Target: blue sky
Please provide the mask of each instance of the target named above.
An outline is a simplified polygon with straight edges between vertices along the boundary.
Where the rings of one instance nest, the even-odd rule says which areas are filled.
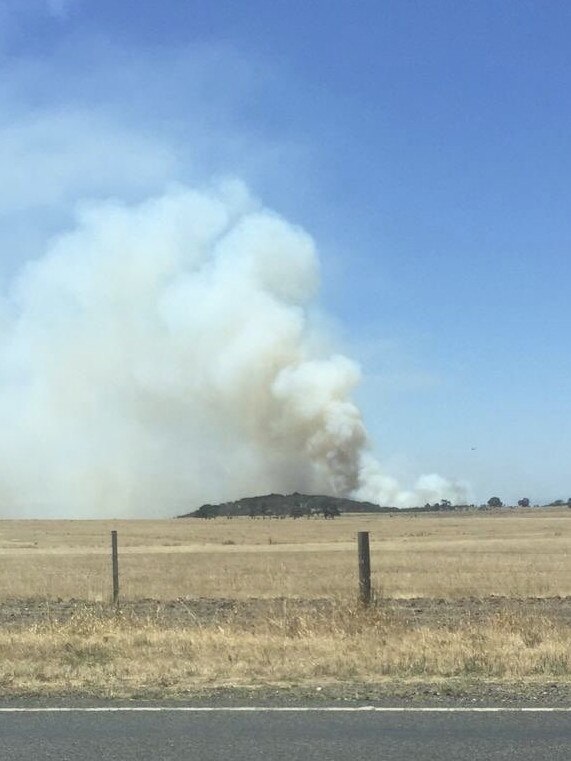
[[[404,480],[431,471],[470,482],[477,502],[496,494],[509,501],[525,495],[536,501],[570,497],[571,319],[566,292],[571,281],[571,6],[564,2],[444,2],[317,0],[202,1],[0,0],[0,275],[7,282],[26,260],[39,256],[48,237],[69,224],[78,199],[113,196],[136,201],[176,181],[203,182],[214,176],[239,175],[269,205],[313,234],[324,266],[321,304],[338,326],[342,349],[362,362],[364,379],[358,398],[381,458]]]

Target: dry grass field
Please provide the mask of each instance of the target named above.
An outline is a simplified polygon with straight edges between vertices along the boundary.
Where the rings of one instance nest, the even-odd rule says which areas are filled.
[[[373,578],[377,592],[387,598],[439,597],[448,599],[497,595],[513,597],[571,596],[571,510],[554,510],[487,513],[379,515],[345,516],[333,521],[299,519],[267,520],[245,518],[204,520],[122,521],[0,521],[0,599],[19,598],[107,600],[110,594],[110,530],[117,529],[119,536],[122,598],[129,599],[149,598],[164,600],[186,597],[288,597],[311,598],[329,596],[345,598],[355,593],[356,534],[359,529],[371,531]]]
[[[571,681],[570,589],[571,510],[483,512],[479,513],[345,516],[333,521],[236,519],[149,521],[2,521],[0,532],[0,695],[84,693],[111,696],[192,694],[208,686],[308,685],[337,683],[444,682],[463,680],[556,684],[567,689]],[[374,584],[379,604],[365,611],[356,604],[356,533],[359,529],[371,531]],[[110,604],[110,529],[119,533],[122,606],[116,611]]]

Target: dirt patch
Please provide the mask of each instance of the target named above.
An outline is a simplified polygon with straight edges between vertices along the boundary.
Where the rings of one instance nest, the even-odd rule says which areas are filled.
[[[363,684],[355,683],[318,686],[240,687],[190,690],[176,699],[166,698],[157,692],[154,696],[150,690],[126,700],[86,696],[84,692],[65,691],[61,695],[18,697],[0,695],[0,706],[17,707],[68,706],[73,699],[73,706],[85,707],[102,705],[125,706],[133,705],[133,700],[142,705],[180,706],[184,705],[217,707],[230,706],[330,706],[347,707],[369,705],[397,707],[401,706],[432,707],[571,707],[571,684],[549,683],[551,684],[470,682],[460,680],[455,683],[449,680],[445,683],[391,681],[384,684]]]

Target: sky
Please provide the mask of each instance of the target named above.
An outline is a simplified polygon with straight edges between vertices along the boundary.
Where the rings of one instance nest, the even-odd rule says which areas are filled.
[[[356,395],[380,459],[404,481],[431,471],[469,483],[475,503],[496,495],[511,503],[526,495],[537,504],[571,495],[569,463],[571,459],[571,316],[566,295],[571,279],[571,6],[565,2],[368,0],[263,1],[125,0],[0,0],[0,285],[4,290],[25,264],[41,256],[49,239],[70,226],[80,200],[117,198],[134,203],[179,183],[198,184],[225,177],[240,177],[262,202],[311,233],[323,266],[320,305],[342,350],[360,362],[364,379]]]

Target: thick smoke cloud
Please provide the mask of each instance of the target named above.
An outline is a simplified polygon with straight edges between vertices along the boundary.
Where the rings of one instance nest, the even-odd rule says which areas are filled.
[[[228,183],[208,192],[179,187],[135,207],[112,201],[80,207],[75,229],[54,240],[42,259],[29,263],[11,284],[0,306],[0,509],[5,516],[47,516],[166,515],[210,501],[219,501],[272,491],[300,491],[351,494],[379,503],[403,506],[440,498],[460,499],[460,490],[437,476],[423,477],[412,491],[403,491],[369,455],[366,429],[350,394],[359,380],[359,367],[343,356],[324,356],[309,314],[318,283],[318,262],[312,238],[254,201],[240,183]]]

